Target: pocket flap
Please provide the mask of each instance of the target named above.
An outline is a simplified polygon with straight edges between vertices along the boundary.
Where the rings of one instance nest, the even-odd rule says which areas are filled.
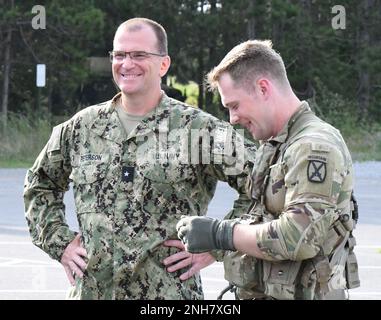
[[[301,261],[288,261],[276,262],[264,261],[264,281],[274,284],[290,285],[294,284],[299,271],[301,265]]]
[[[103,163],[102,161],[102,163],[83,165],[77,167],[73,167],[69,178],[76,184],[89,184],[104,178],[106,175],[108,164],[109,163]]]

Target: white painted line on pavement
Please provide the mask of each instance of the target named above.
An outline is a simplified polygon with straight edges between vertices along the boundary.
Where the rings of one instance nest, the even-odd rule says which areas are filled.
[[[357,245],[353,248],[356,250],[357,249],[381,249],[381,244],[379,245]]]
[[[25,265],[12,265],[0,264],[0,268],[60,268],[63,266],[59,265]]]
[[[34,244],[30,241],[31,242],[22,242],[20,241],[18,242],[14,241],[16,242],[8,241],[0,241],[0,245],[32,245]]]
[[[28,227],[23,227],[8,225],[0,225],[0,229],[4,229],[18,231],[27,231],[29,230]]]
[[[16,258],[4,257],[0,257],[0,259],[5,260],[5,262],[0,262],[0,265],[12,265],[18,263],[26,263],[24,262],[35,263],[45,265],[50,265],[53,263],[51,262],[44,261],[38,260],[24,259]]]
[[[377,292],[378,291],[374,292],[349,292],[350,297],[352,295],[381,295],[381,292]]]
[[[0,290],[0,293],[65,293],[68,291],[66,290],[35,290],[21,289],[19,290]]]
[[[202,281],[220,282],[222,282],[228,284],[228,283],[225,279],[213,278],[200,276],[202,277]]]
[[[381,269],[381,266],[363,266],[359,265],[359,268],[362,269]]]

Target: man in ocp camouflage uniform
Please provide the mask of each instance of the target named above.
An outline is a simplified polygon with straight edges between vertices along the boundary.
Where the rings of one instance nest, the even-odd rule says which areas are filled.
[[[282,58],[272,48],[271,41],[254,41],[243,42],[231,50],[220,63],[207,75],[212,88],[218,88],[224,106],[229,110],[231,124],[239,123],[247,128],[255,139],[262,141],[258,150],[250,183],[250,195],[253,201],[246,219],[221,220],[203,217],[185,217],[177,224],[178,234],[189,252],[202,252],[216,249],[233,250],[225,256],[225,278],[235,287],[238,298],[249,299],[344,299],[346,289],[359,286],[356,259],[353,250],[355,240],[352,234],[357,218],[356,201],[352,199],[353,183],[353,168],[350,154],[344,141],[338,130],[320,119],[312,112],[307,102],[299,100],[291,89]]]
[[[238,217],[251,202],[245,192],[245,182],[252,169],[254,148],[252,144],[245,149],[243,138],[230,125],[196,109],[168,97],[160,89],[161,78],[165,75],[170,65],[170,59],[167,53],[167,38],[164,28],[152,20],[137,18],[124,22],[117,30],[111,53],[113,78],[121,91],[110,101],[84,109],[69,120],[55,128],[47,144],[26,176],[24,193],[26,216],[33,242],[55,259],[61,262],[72,285],[68,297],[84,299],[203,299],[199,270],[216,260],[210,253],[190,255],[176,236],[175,226],[181,215],[205,215],[218,180],[225,181],[240,193],[231,213]],[[74,185],[74,197],[79,226],[79,235],[72,231],[65,222],[63,197],[71,180]]]

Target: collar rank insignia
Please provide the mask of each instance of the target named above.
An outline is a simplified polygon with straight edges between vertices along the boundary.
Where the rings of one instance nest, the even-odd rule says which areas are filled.
[[[133,182],[134,176],[134,167],[128,166],[123,166],[122,171],[122,181],[125,182]]]
[[[326,163],[321,161],[315,160],[310,160],[307,169],[307,176],[309,181],[315,183],[322,183],[325,181],[326,175]]]

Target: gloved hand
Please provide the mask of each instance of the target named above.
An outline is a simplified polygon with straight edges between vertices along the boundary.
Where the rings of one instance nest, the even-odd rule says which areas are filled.
[[[200,217],[196,216],[188,217],[184,217],[177,223],[176,227],[179,239],[186,245],[188,251],[192,253],[198,253],[210,251],[216,249],[231,250],[235,251],[233,243],[233,229],[236,223],[240,223],[236,220],[223,220],[207,217]]]

